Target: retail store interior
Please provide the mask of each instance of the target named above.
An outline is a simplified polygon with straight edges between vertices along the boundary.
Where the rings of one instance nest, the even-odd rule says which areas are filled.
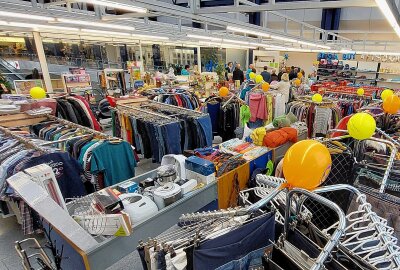
[[[400,36],[400,0],[65,0],[0,0],[0,270],[133,270],[400,270]]]

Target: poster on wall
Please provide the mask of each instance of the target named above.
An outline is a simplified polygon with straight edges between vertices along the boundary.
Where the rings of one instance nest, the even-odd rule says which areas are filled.
[[[34,80],[14,80],[14,88],[16,92],[16,94],[20,94],[29,95],[30,89],[34,87],[39,87],[43,88],[43,85],[42,80],[38,79]]]

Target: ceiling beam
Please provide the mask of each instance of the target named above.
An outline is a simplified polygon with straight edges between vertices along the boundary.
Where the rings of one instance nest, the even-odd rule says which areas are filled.
[[[338,1],[327,1],[323,2],[317,1],[297,1],[293,2],[281,3],[257,5],[240,5],[239,7],[233,6],[227,6],[204,8],[200,8],[195,10],[196,15],[197,14],[228,13],[241,12],[248,13],[266,11],[292,10],[307,9],[326,9],[335,8],[358,7],[376,7],[376,3],[375,0],[342,0]]]

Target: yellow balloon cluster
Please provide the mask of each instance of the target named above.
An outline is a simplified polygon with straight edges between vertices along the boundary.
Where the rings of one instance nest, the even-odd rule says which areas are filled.
[[[323,98],[322,95],[321,95],[317,93],[312,96],[312,101],[315,102],[319,103],[322,102]]]
[[[34,99],[42,99],[46,97],[46,93],[44,89],[40,87],[34,87],[30,89],[30,96]]]
[[[296,143],[289,148],[284,157],[283,164],[283,172],[289,188],[301,188],[309,190],[314,189],[324,182],[330,172],[332,163],[331,156],[326,146],[319,142],[314,140],[303,140]]]
[[[303,78],[303,74],[300,72],[297,73],[297,78],[299,79]]]
[[[250,72],[249,75],[250,79],[253,80],[256,78],[256,74],[254,72]]]
[[[381,98],[383,102],[387,97],[388,97],[395,94],[394,93],[391,89],[385,89],[381,94]]]
[[[301,80],[298,78],[294,80],[295,87],[296,85],[297,87],[301,85]]]
[[[365,92],[363,88],[359,88],[358,90],[357,88],[357,95],[359,96],[363,96]]]
[[[347,124],[347,129],[348,131],[350,136],[358,140],[364,140],[370,138],[374,133],[376,129],[376,122],[375,120],[370,114],[366,113],[356,113],[350,118],[348,123]]]
[[[256,75],[255,78],[255,82],[258,84],[263,82],[263,78],[262,75]]]

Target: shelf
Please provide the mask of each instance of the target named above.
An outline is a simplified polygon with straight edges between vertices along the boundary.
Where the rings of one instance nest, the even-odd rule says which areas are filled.
[[[378,72],[379,74],[388,75],[396,75],[400,76],[400,73],[390,73],[382,72]]]
[[[367,73],[376,74],[380,72],[375,71],[366,71],[356,70],[358,74],[359,73]]]
[[[377,82],[387,83],[391,83],[400,84],[400,81],[384,81],[378,80]]]

